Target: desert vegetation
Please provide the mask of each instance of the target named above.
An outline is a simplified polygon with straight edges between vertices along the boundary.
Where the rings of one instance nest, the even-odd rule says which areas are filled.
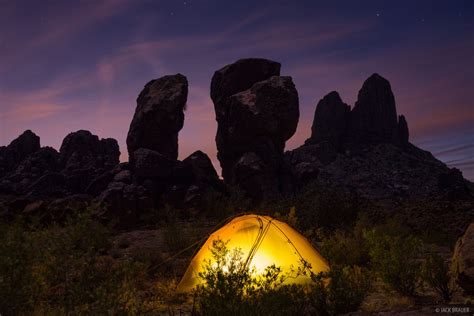
[[[243,254],[237,249],[227,249],[225,240],[213,244],[213,261],[205,262],[205,271],[199,275],[203,283],[192,292],[185,294],[175,293],[176,286],[184,270],[176,268],[178,259],[186,263],[206,235],[195,231],[188,235],[183,232],[184,215],[174,209],[154,210],[155,214],[165,214],[161,221],[153,221],[142,228],[160,232],[162,240],[158,247],[165,255],[144,251],[130,255],[118,256],[114,253],[114,247],[127,248],[127,242],[117,237],[124,232],[95,220],[93,209],[74,212],[65,222],[45,224],[33,219],[18,218],[0,223],[0,313],[6,315],[47,314],[108,314],[127,315],[188,313],[198,315],[256,315],[269,314],[276,315],[301,314],[332,315],[361,310],[375,310],[371,298],[375,295],[390,297],[395,294],[408,300],[408,305],[421,298],[432,304],[442,302],[449,303],[459,292],[452,277],[448,260],[440,255],[436,245],[427,245],[422,236],[416,234],[396,220],[374,223],[366,213],[360,211],[360,202],[337,192],[318,191],[310,186],[304,196],[289,197],[262,206],[263,212],[284,220],[304,233],[330,263],[330,271],[314,275],[303,259],[291,273],[311,275],[312,283],[303,285],[289,285],[282,282],[287,278],[292,277],[273,264],[261,275],[256,275],[253,269],[244,265]],[[239,194],[217,195],[213,192],[208,203],[214,200],[217,205],[198,220],[189,220],[193,225],[218,224],[227,216],[240,212],[239,204],[247,203]],[[331,202],[334,218],[352,216],[355,220],[325,222],[322,214],[316,214]],[[458,295],[457,302],[465,303]]]

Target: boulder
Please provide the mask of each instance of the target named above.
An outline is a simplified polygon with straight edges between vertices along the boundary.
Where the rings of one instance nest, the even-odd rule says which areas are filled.
[[[15,167],[27,157],[35,152],[40,149],[40,138],[31,131],[27,130],[14,140],[7,146],[0,146],[0,179],[4,176],[15,169]]]
[[[185,165],[189,165],[196,181],[209,184],[212,184],[216,182],[219,182],[219,178],[217,173],[211,161],[207,155],[201,151],[197,150],[182,161]]]
[[[148,191],[143,186],[132,184],[127,184],[120,182],[111,182],[106,190],[102,192],[96,201],[100,207],[95,215],[100,219],[106,222],[111,222],[123,228],[128,228],[134,226],[139,222],[141,213],[153,208],[153,201]]]
[[[265,162],[258,155],[253,152],[249,152],[242,155],[235,165],[234,168],[235,176],[235,181],[250,197],[256,201],[260,201],[262,198],[267,197],[276,196],[279,192],[279,182],[278,175],[273,167]]]
[[[337,92],[333,91],[319,101],[316,107],[313,123],[311,128],[312,132],[310,139],[307,140],[306,143],[318,143],[322,141],[327,141],[337,148],[341,146],[344,136],[345,136],[350,115],[350,106],[342,102],[341,98]]]
[[[30,130],[26,130],[26,131],[22,133],[19,137],[12,141],[8,146],[12,150],[16,153],[17,162],[21,161],[28,156],[40,149],[40,138]]]
[[[138,148],[143,148],[157,152],[169,159],[176,160],[178,155],[178,132],[182,129],[184,122],[184,111],[186,104],[188,92],[188,83],[186,77],[180,74],[165,76],[147,83],[137,99],[137,105],[133,119],[130,126],[127,138],[127,147],[131,163],[134,164],[134,153]]]
[[[384,78],[377,74],[372,74],[364,83],[358,95],[358,98],[351,113],[350,122],[350,136],[354,142],[365,144],[375,144],[383,142],[391,143],[395,141],[398,130],[397,114],[394,96],[391,89],[390,83]]]
[[[466,293],[470,295],[474,295],[474,223],[471,223],[465,232],[463,236],[459,238],[456,244],[453,256],[452,263],[453,272],[457,282],[461,288],[463,288]]]
[[[132,156],[133,160],[132,170],[134,175],[140,178],[153,178],[164,179],[172,175],[172,169],[176,162],[176,161],[171,159],[167,156],[160,153],[159,152],[144,148],[140,148],[134,151]]]
[[[283,159],[283,153],[285,142],[295,133],[299,117],[299,104],[297,91],[290,77],[279,76],[280,64],[275,62],[263,59],[244,59],[223,68],[215,72],[211,85],[211,97],[214,103],[218,128],[216,139],[219,160],[222,168],[222,173],[225,183],[248,188],[247,193],[255,198],[259,199],[268,194],[279,192]],[[253,177],[249,174],[254,169],[256,173],[255,177],[260,179],[256,182],[264,186],[258,189],[247,186],[248,179]],[[239,175],[235,169],[238,163],[241,170],[245,170],[245,176]],[[259,163],[256,170],[247,164],[251,162]],[[275,181],[271,185],[268,181]]]
[[[213,101],[215,106],[216,118],[218,122],[225,119],[227,110],[228,109],[225,105],[226,99],[232,95],[239,92],[244,91],[250,88],[257,82],[265,80],[273,76],[279,76],[280,72],[281,64],[273,61],[259,58],[249,58],[247,59],[241,59],[216,71],[212,77],[211,86],[211,98]]]
[[[84,169],[89,167],[94,169],[99,168],[110,169],[119,163],[119,159],[120,153],[118,144],[115,139],[103,139],[99,140],[98,136],[92,134],[88,131],[80,130],[76,132],[68,134],[63,141],[60,149],[59,166],[67,172],[76,169]]]

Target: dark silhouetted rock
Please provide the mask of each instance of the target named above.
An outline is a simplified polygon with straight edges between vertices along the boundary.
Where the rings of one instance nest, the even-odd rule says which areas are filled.
[[[462,173],[459,169],[455,168],[451,168],[442,173],[438,177],[438,184],[439,190],[441,194],[447,194],[447,198],[451,200],[458,199],[464,199],[471,196],[470,190],[467,184],[462,175]]]
[[[66,186],[70,192],[83,193],[94,179],[106,171],[115,167],[119,162],[120,153],[118,144],[115,139],[99,139],[98,136],[91,134],[89,131],[81,130],[76,132],[68,134],[63,141],[60,149],[59,162],[60,168],[66,179]]]
[[[463,288],[466,293],[470,295],[474,295],[474,223],[471,223],[461,238],[459,238],[456,244],[452,261],[452,266],[455,278],[458,284]]]
[[[149,193],[143,186],[132,184],[127,184],[120,182],[111,182],[106,190],[101,193],[97,200],[99,207],[98,213],[94,215],[105,221],[116,223],[119,227],[128,228],[137,224],[140,219],[140,215],[153,207],[153,201]]]
[[[18,162],[40,149],[40,138],[30,130],[26,130],[26,131],[22,133],[19,137],[12,141],[8,147],[17,153]]]
[[[15,169],[17,165],[30,155],[40,149],[40,138],[31,131],[27,130],[24,132],[7,146],[0,146],[0,179],[4,176]]]
[[[250,58],[248,59],[241,59],[216,71],[212,77],[211,86],[211,97],[215,106],[216,118],[218,122],[225,118],[228,109],[225,104],[227,98],[236,93],[249,89],[257,82],[265,80],[273,76],[279,76],[281,67],[280,63],[264,59],[254,58]]]
[[[180,74],[176,74],[162,77],[158,79],[150,81],[144,88],[137,99],[137,105],[133,119],[131,123],[127,138],[127,147],[131,163],[134,164],[133,153],[140,148],[144,148],[155,151],[172,160],[176,160],[178,155],[178,132],[182,129],[184,121],[184,109],[186,105],[188,90],[188,83],[186,77]]]
[[[249,171],[254,170],[247,165],[252,161],[258,162],[260,171],[255,170],[255,177],[262,176],[256,183],[260,183],[262,187],[258,189],[250,189],[246,192],[257,199],[279,191],[281,186],[279,177],[282,167],[285,142],[293,135],[296,130],[299,117],[299,108],[298,95],[291,77],[278,77],[280,65],[274,62],[262,59],[241,60],[218,71],[214,75],[211,87],[211,96],[214,102],[218,127],[216,138],[218,153],[218,158],[221,164],[224,181],[228,184],[249,187],[238,181],[250,178]],[[236,165],[240,160],[240,169],[246,169],[246,175],[237,177]]]
[[[397,133],[398,143],[403,146],[409,143],[409,131],[408,124],[404,116],[405,115],[400,115],[398,121],[398,131]]]
[[[51,196],[49,197],[59,196],[63,195],[67,193],[66,188],[66,180],[64,175],[60,173],[56,172],[51,172],[53,173],[48,173],[42,176],[37,180],[31,184],[27,190],[31,194],[41,196]]]
[[[358,99],[351,113],[350,126],[350,137],[357,143],[370,143],[393,142],[398,130],[397,115],[394,96],[389,82],[378,74],[372,74],[364,83],[358,95]]]
[[[196,151],[186,158],[181,162],[177,162],[173,169],[173,173],[170,181],[171,187],[165,192],[165,199],[177,207],[189,209],[189,208],[198,207],[203,201],[203,197],[211,191],[224,192],[224,187],[223,183],[219,178],[216,171],[213,166],[211,161],[207,155],[201,151]]]
[[[97,176],[90,181],[85,190],[85,193],[95,196],[97,196],[107,188],[109,183],[112,182],[113,179],[115,175],[114,174],[111,170],[109,170]]]
[[[110,169],[119,163],[119,159],[120,153],[117,141],[113,139],[103,139],[99,140],[98,136],[91,134],[89,131],[81,130],[76,132],[68,134],[63,141],[60,150],[59,164],[61,168],[67,171],[76,169],[93,168],[99,168]]]
[[[347,131],[347,127],[350,113],[350,106],[342,102],[341,98],[337,92],[333,91],[320,100],[317,105],[312,126],[312,133],[311,138],[307,140],[307,143],[318,143],[322,141],[327,141],[334,145],[337,148],[339,148]]]
[[[242,155],[235,165],[234,170],[235,183],[246,192],[251,197],[256,200],[259,200],[263,197],[267,197],[276,196],[279,192],[279,179],[274,167],[264,161],[255,152],[249,152]]]
[[[175,163],[175,161],[160,153],[149,149],[143,148],[133,151],[133,157],[134,164],[132,170],[135,176],[142,178],[159,178],[163,179],[169,177],[172,173],[172,169]]]
[[[183,160],[183,163],[190,166],[196,180],[203,183],[211,183],[218,182],[219,178],[217,173],[211,161],[207,155],[201,151],[196,151]]]

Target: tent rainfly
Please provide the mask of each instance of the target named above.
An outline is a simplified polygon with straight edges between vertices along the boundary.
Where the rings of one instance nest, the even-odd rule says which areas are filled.
[[[204,260],[213,260],[210,249],[214,240],[219,238],[225,242],[229,241],[227,247],[231,250],[237,248],[241,250],[249,267],[254,267],[258,275],[263,272],[265,268],[273,264],[281,269],[282,273],[290,273],[291,267],[297,268],[302,258],[310,264],[314,273],[329,270],[328,262],[312,247],[309,241],[294,229],[285,223],[267,216],[253,215],[244,215],[235,218],[213,233],[211,235],[193,258],[178,286],[177,290],[181,292],[188,292],[201,282],[198,274],[203,271]],[[309,276],[300,276],[296,278],[289,278],[284,282],[302,284],[310,282]]]

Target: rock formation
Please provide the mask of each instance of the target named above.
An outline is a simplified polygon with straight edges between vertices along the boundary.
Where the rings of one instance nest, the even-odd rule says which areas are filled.
[[[218,128],[216,139],[218,154],[224,180],[227,184],[240,186],[251,196],[256,199],[275,194],[279,192],[282,185],[280,178],[284,170],[283,153],[285,142],[295,133],[299,117],[298,95],[291,78],[279,76],[280,64],[264,59],[242,59],[215,72],[211,84],[211,97],[214,103]]]
[[[409,143],[409,127],[404,115],[397,116],[395,101],[389,82],[375,73],[364,82],[353,110],[343,102],[337,92],[332,92],[322,98],[316,106],[311,136],[301,147],[284,153],[285,143],[295,132],[299,117],[298,94],[290,77],[280,76],[280,63],[263,59],[242,59],[215,72],[210,86],[218,125],[216,140],[219,160],[226,186],[219,178],[208,156],[197,150],[182,161],[178,160],[178,133],[183,128],[188,89],[187,78],[180,74],[166,76],[150,81],[139,95],[127,139],[129,162],[119,163],[119,148],[115,139],[101,139],[87,131],[80,130],[66,136],[59,151],[49,147],[40,148],[40,138],[30,131],[26,131],[7,146],[0,147],[0,216],[10,218],[21,211],[26,215],[41,215],[41,220],[61,221],[73,208],[100,205],[97,217],[109,221],[116,221],[123,227],[134,226],[151,209],[164,209],[166,205],[185,210],[190,214],[198,214],[212,190],[225,195],[238,185],[256,202],[287,193],[296,193],[309,183],[350,192],[384,210],[395,210],[420,228],[429,226],[456,232],[473,219],[473,185],[455,168],[451,169],[428,153]]]
[[[397,115],[394,96],[391,89],[390,83],[384,78],[377,74],[372,74],[364,83],[358,95],[358,98],[351,113],[349,133],[352,140],[359,143],[370,143],[393,142],[396,136],[398,128],[397,119]]]
[[[31,154],[35,152],[40,149],[40,140],[38,136],[34,134],[31,130],[26,130],[17,138],[11,142],[8,146],[4,147],[5,146],[0,147],[0,178],[10,170],[14,168],[20,162]]]
[[[172,160],[176,160],[178,155],[178,132],[182,129],[184,122],[184,115],[183,111],[186,104],[188,92],[188,83],[186,77],[180,74],[165,76],[147,83],[137,99],[137,105],[133,119],[131,123],[127,138],[127,145],[130,161],[133,166],[133,154],[136,149],[143,148],[155,151],[163,155]]]
[[[457,282],[464,290],[468,295],[474,295],[474,222],[469,225],[469,226],[462,237],[459,238],[456,244],[452,261],[453,272]]]
[[[346,135],[349,120],[350,108],[347,104],[343,103],[339,95],[335,90],[319,101],[316,107],[313,124],[311,129],[312,133],[310,139],[308,139],[307,143],[318,143],[323,141],[327,141],[332,144],[335,148],[339,148],[342,145],[343,139]]]

